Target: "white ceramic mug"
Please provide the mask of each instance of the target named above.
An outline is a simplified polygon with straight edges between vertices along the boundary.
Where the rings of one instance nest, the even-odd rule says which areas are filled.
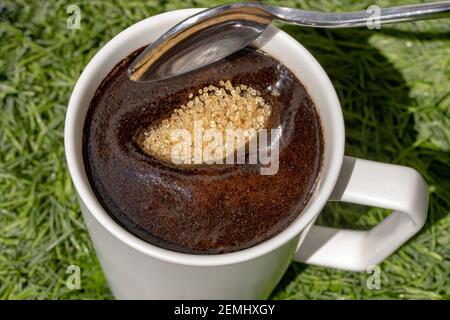
[[[285,33],[271,26],[255,45],[283,63],[300,79],[315,103],[321,118],[325,138],[324,161],[318,184],[312,197],[303,212],[283,231],[274,237],[248,249],[230,253],[213,255],[194,255],[170,251],[145,242],[124,229],[113,220],[98,201],[89,183],[84,167],[82,153],[82,130],[88,106],[99,84],[116,64],[133,51],[155,40],[167,29],[202,9],[189,9],[169,12],[146,19],[124,30],[104,46],[89,63],[81,75],[73,91],[67,112],[65,126],[65,148],[68,167],[78,195],[83,215],[100,261],[114,295],[120,299],[242,299],[265,298],[269,295],[286,270],[292,259],[312,264],[363,272],[368,266],[380,263],[419,230],[425,224],[428,202],[427,186],[420,174],[411,168],[363,160],[344,156],[344,122],[337,95],[326,73],[312,55],[301,44]],[[312,226],[328,200],[336,200],[391,209],[393,213],[369,231],[356,231]]]

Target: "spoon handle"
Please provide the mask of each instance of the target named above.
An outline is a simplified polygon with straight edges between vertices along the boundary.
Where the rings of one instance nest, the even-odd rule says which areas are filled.
[[[370,7],[365,11],[348,12],[338,13],[330,13],[287,8],[283,7],[275,7],[267,8],[274,17],[274,19],[300,25],[321,28],[342,28],[368,26],[375,23],[383,24],[401,22],[429,19],[445,17],[450,17],[450,1],[441,1],[443,2],[427,3],[386,8]]]

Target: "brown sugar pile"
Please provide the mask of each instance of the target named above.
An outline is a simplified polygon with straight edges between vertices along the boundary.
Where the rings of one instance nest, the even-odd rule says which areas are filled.
[[[220,133],[222,143],[216,143],[212,157],[226,158],[229,154],[248,142],[260,129],[265,128],[272,112],[272,106],[263,99],[259,91],[245,85],[233,86],[230,81],[219,81],[219,87],[211,85],[198,90],[198,94],[190,93],[188,102],[175,109],[169,118],[163,120],[151,126],[144,131],[141,147],[145,153],[173,162],[196,163],[194,159],[196,152],[195,147],[200,146],[194,143],[195,135],[201,132],[201,146],[204,150],[212,141],[202,134],[207,130],[214,129],[216,134]],[[233,145],[229,145],[226,140],[227,132],[233,130],[243,133],[244,139],[237,140]],[[177,133],[184,129],[185,135],[188,131],[191,139],[183,140]],[[185,144],[183,148],[174,149],[182,140]],[[208,162],[210,158],[203,156],[203,161]]]

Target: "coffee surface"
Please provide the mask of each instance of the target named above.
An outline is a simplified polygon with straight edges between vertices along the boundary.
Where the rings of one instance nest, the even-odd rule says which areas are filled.
[[[320,121],[313,102],[300,82],[289,70],[276,60],[264,53],[253,48],[246,48],[214,64],[175,78],[153,83],[136,83],[127,78],[127,67],[138,52],[134,52],[116,66],[98,88],[92,101],[84,124],[83,143],[83,153],[86,171],[96,196],[109,214],[123,227],[140,238],[152,244],[175,251],[200,254],[211,254],[235,251],[250,247],[276,235],[285,228],[299,215],[311,196],[320,171],[324,146]],[[248,85],[260,91],[263,98],[270,103],[273,108],[268,128],[281,127],[282,131],[279,148],[279,169],[275,175],[260,175],[261,164],[203,164],[178,166],[144,153],[136,142],[136,138],[143,129],[167,116],[176,108],[189,100],[189,95],[206,86],[217,85],[222,80],[230,80],[234,84]]]

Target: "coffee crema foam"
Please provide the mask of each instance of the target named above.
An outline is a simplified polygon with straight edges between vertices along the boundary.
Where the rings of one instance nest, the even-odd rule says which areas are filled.
[[[176,164],[209,164],[216,163],[221,164],[237,150],[244,148],[250,141],[253,147],[257,142],[252,140],[257,138],[257,134],[261,129],[265,128],[272,113],[272,106],[262,97],[260,92],[247,85],[242,85],[233,86],[230,80],[224,81],[220,79],[218,87],[211,85],[198,90],[198,96],[190,92],[188,102],[175,109],[169,117],[152,125],[143,131],[138,141],[143,151],[149,155],[158,157]]]
[[[242,250],[258,244],[280,233],[301,214],[311,197],[319,177],[324,145],[321,123],[313,101],[304,87],[292,72],[279,61],[254,47],[247,47],[209,66],[163,81],[148,83],[130,81],[127,70],[131,62],[144,48],[137,50],[119,62],[98,87],[92,100],[84,123],[83,140],[83,156],[85,169],[95,195],[103,207],[121,227],[143,240],[165,249],[192,254],[218,254]],[[258,153],[258,162],[252,165],[250,152],[245,152],[246,162],[239,164],[239,147],[234,153],[235,161],[231,164],[176,164],[157,155],[171,155],[158,150],[146,152],[142,146],[144,134],[157,130],[162,123],[169,124],[172,115],[194,126],[196,117],[200,120],[208,108],[196,115],[189,114],[188,101],[206,99],[217,94],[230,95],[232,90],[236,91],[241,90],[236,99],[249,95],[258,105],[250,118],[242,114],[230,113],[227,117],[224,105],[226,125],[221,123],[222,117],[215,118],[197,122],[204,127],[203,133],[222,125],[227,131],[230,120],[234,125],[250,120],[246,128],[255,130],[259,144],[263,132],[268,131],[267,146],[279,145],[278,166],[269,174],[261,173],[270,167]],[[258,122],[256,110],[265,118]],[[283,131],[281,136],[272,132],[279,128]],[[225,89],[227,79],[230,81],[229,90]],[[273,143],[272,136],[278,136],[277,143]],[[183,118],[178,114],[177,109],[183,110]],[[249,139],[247,145],[257,139]],[[199,142],[203,149],[203,139]],[[224,157],[227,150],[223,147]]]

